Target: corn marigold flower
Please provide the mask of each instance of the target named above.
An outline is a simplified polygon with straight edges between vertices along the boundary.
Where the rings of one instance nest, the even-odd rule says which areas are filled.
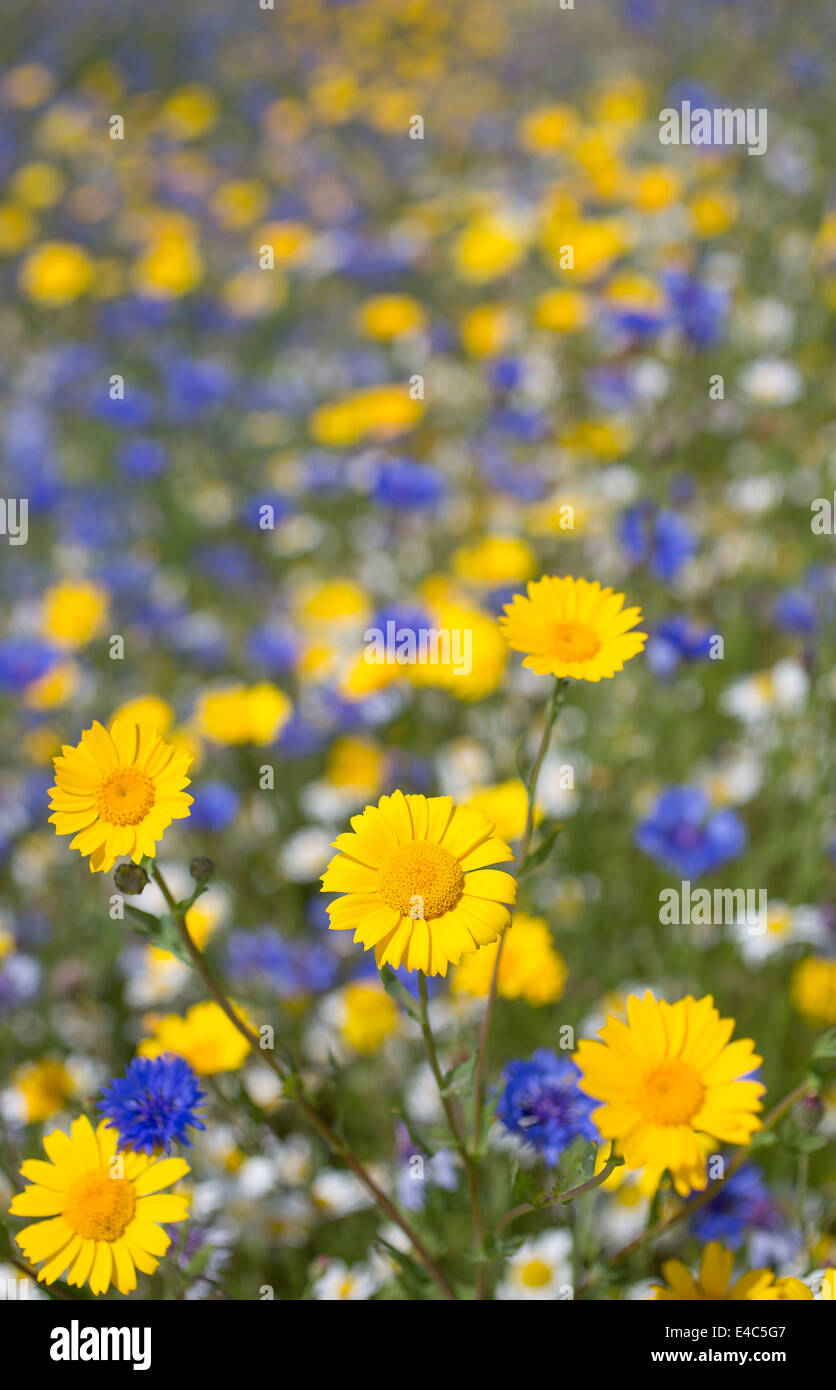
[[[449,964],[457,965],[463,956],[498,939],[511,921],[508,905],[516,901],[516,881],[510,874],[488,866],[514,859],[508,844],[493,836],[494,826],[482,813],[453,804],[452,798],[405,795],[399,789],[351,819],[353,833],[344,833],[333,843],[338,852],[322,876],[322,891],[342,895],[327,906],[332,930],[353,930],[366,951],[374,947],[377,964],[445,975]]]
[[[151,1275],[172,1242],[162,1226],[188,1218],[188,1197],[161,1192],[189,1172],[189,1165],[180,1157],[155,1160],[135,1152],[116,1157],[117,1133],[103,1120],[95,1131],[85,1115],[73,1121],[69,1135],[56,1129],[42,1140],[49,1161],[26,1160],[19,1171],[31,1183],[11,1201],[11,1215],[45,1218],[25,1227],[15,1238],[26,1259],[42,1266],[37,1279],[50,1285],[65,1273],[70,1286],[82,1287],[87,1281],[93,1294],[105,1294],[112,1283],[124,1295],[137,1288],[136,1269]]]
[[[118,1132],[118,1149],[152,1154],[159,1149],[169,1154],[174,1141],[192,1147],[186,1131],[190,1126],[202,1130],[206,1129],[198,1113],[206,1098],[189,1063],[182,1057],[165,1055],[155,1058],[135,1058],[130,1064],[124,1077],[112,1080],[104,1090],[97,1107],[112,1128]]]
[[[500,997],[511,999],[521,998],[528,1004],[535,1007],[556,1001],[562,994],[567,972],[565,962],[555,947],[545,919],[532,917],[518,912],[506,936],[497,979],[497,992]],[[483,997],[489,993],[499,943],[494,943],[466,956],[456,968],[451,983],[451,993]]]
[[[776,1280],[773,1272],[766,1268],[753,1270],[732,1283],[734,1255],[718,1242],[710,1242],[703,1251],[698,1276],[694,1277],[681,1261],[674,1259],[663,1262],[662,1269],[666,1284],[652,1286],[654,1301],[758,1301],[787,1297],[787,1293],[776,1289],[776,1284],[801,1283],[796,1280]]]
[[[836,1024],[836,959],[820,958],[810,956],[799,962],[794,969],[791,981],[790,992],[793,1005],[812,1026],[827,1026]]]
[[[580,1089],[602,1103],[593,1116],[603,1137],[614,1140],[629,1169],[646,1169],[658,1179],[667,1169],[680,1196],[707,1187],[706,1154],[711,1140],[746,1145],[760,1125],[757,1115],[765,1086],[748,1077],[762,1062],[749,1038],[729,1043],[735,1025],[732,1019],[721,1019],[710,995],[696,1001],[691,995],[673,1005],[654,999],[648,990],[643,999],[630,995],[627,1024],[610,1016],[598,1035],[603,1041],[581,1040],[574,1059],[582,1072]]]
[[[219,1072],[237,1070],[251,1051],[248,1043],[215,1001],[204,1001],[191,1006],[184,1016],[176,1014],[152,1017],[153,1034],[141,1043],[137,1050],[140,1057],[153,1058],[170,1052],[185,1059],[198,1075],[211,1075]],[[242,1021],[252,1028],[252,1024],[243,1010],[233,1005]]]
[[[512,650],[527,653],[522,664],[538,674],[596,682],[611,677],[644,648],[646,634],[630,631],[642,620],[640,607],[624,608],[624,595],[581,578],[546,576],[528,583],[526,596],[515,594],[500,622]]]
[[[192,798],[182,790],[190,783],[185,774],[192,759],[162,740],[152,726],[115,720],[109,733],[98,721],[82,734],[81,742],[74,747],[65,744],[54,762],[56,785],[50,789],[52,815],[50,819],[59,835],[74,834],[70,847],[89,857],[91,872],[108,871],[119,856],[128,855],[135,863],[156,853],[156,844],[173,819],[188,817]]]

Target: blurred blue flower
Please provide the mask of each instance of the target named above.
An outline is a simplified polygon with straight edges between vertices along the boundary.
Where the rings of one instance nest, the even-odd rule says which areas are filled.
[[[230,934],[226,949],[227,971],[236,982],[255,984],[267,983],[280,999],[287,1000],[326,991],[334,985],[337,975],[337,962],[329,947],[320,941],[290,940],[283,937],[272,926],[253,930],[236,930]]]
[[[655,503],[644,500],[627,509],[621,516],[618,527],[618,537],[632,565],[646,565],[657,579],[668,581],[675,579],[680,569],[693,556],[697,545],[696,538],[686,522],[676,513],[660,509]]]
[[[235,789],[221,781],[202,781],[193,788],[194,800],[191,810],[190,820],[194,829],[217,833],[229,826],[235,820],[241,800]]]
[[[60,660],[60,652],[48,643],[38,638],[21,636],[9,638],[0,644],[0,691],[4,694],[20,694],[28,686],[42,677]]]
[[[780,1212],[770,1197],[760,1170],[752,1164],[746,1164],[726,1182],[715,1196],[690,1217],[692,1232],[702,1244],[717,1240],[733,1251],[741,1248],[749,1228],[770,1223]]]
[[[635,834],[635,845],[665,868],[688,880],[694,880],[712,871],[741,853],[748,842],[745,827],[737,813],[726,808],[711,812],[709,797],[702,788],[694,786],[676,786],[665,789],[658,798],[649,816],[638,825]]]
[[[783,591],[776,599],[773,608],[773,619],[779,628],[802,635],[811,635],[817,630],[819,623],[818,604],[816,595],[802,588],[796,588]]]
[[[433,467],[405,458],[395,458],[380,464],[373,482],[372,496],[379,505],[409,510],[435,507],[442,499],[445,491],[443,479]]]
[[[710,629],[683,616],[673,616],[662,621],[651,634],[647,644],[646,655],[649,666],[655,675],[661,678],[669,677],[675,673],[681,662],[695,662],[709,660],[713,635]]]
[[[669,302],[669,311],[673,322],[697,348],[703,348],[715,345],[724,339],[729,308],[729,293],[722,287],[708,284],[681,271],[672,271],[662,277],[662,283]]]
[[[418,1150],[405,1126],[399,1123],[396,1127],[397,1198],[401,1207],[413,1212],[422,1210],[425,1206],[430,1185],[438,1186],[447,1191],[454,1191],[458,1184],[459,1175],[455,1155],[448,1149],[440,1149],[431,1157],[427,1157]]]
[[[118,450],[117,459],[120,468],[126,476],[133,479],[142,480],[158,477],[165,471],[168,465],[168,451],[161,441],[149,438],[137,437],[124,443]]]

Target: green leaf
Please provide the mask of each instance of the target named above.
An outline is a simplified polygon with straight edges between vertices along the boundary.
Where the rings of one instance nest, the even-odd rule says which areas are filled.
[[[193,967],[193,961],[181,937],[175,922],[169,913],[157,918],[126,903],[126,910],[132,917],[142,919],[133,923],[135,931],[146,937],[161,949],[171,953],[188,966]]]
[[[561,1159],[561,1180],[559,1189],[564,1191],[582,1184],[593,1177],[597,1157],[598,1145],[592,1141],[586,1141],[579,1137],[564,1152]]]
[[[381,981],[386,992],[406,1013],[412,1020],[421,1026],[422,1020],[418,1005],[389,966],[385,965],[380,970]]]
[[[560,834],[564,828],[564,823],[559,823],[547,829],[537,848],[531,852],[519,871],[518,878],[522,878],[540,867],[548,858]]]
[[[531,1173],[523,1170],[515,1161],[512,1172],[512,1199],[515,1205],[524,1203],[536,1207],[541,1206],[547,1197],[539,1182]]]
[[[831,1028],[819,1038],[813,1051],[812,1056],[814,1060],[823,1059],[836,1059],[836,1028]]]
[[[393,1275],[402,1286],[407,1295],[425,1301],[428,1285],[431,1281],[427,1272],[420,1263],[379,1236],[375,1241],[392,1256],[394,1265]]]
[[[477,1055],[475,1050],[466,1060],[450,1070],[442,1078],[441,1094],[446,1097],[469,1089],[472,1083],[476,1065]]]

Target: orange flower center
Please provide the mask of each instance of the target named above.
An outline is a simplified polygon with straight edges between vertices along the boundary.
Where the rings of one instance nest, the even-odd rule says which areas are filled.
[[[705,1088],[701,1079],[694,1069],[682,1061],[672,1061],[662,1066],[645,1079],[644,1086],[643,1106],[645,1118],[652,1123],[664,1126],[674,1126],[689,1123],[701,1108],[705,1093]]]
[[[63,1214],[65,1220],[75,1233],[83,1238],[112,1242],[120,1237],[134,1216],[136,1204],[135,1192],[132,1183],[125,1179],[111,1177],[106,1168],[89,1172],[76,1179],[69,1188]]]
[[[464,888],[464,873],[460,863],[450,851],[438,844],[422,841],[415,841],[399,847],[385,859],[379,871],[378,890],[386,905],[404,916],[429,920],[439,917],[456,906],[460,899]]]
[[[587,661],[595,657],[601,646],[600,640],[590,628],[574,622],[559,623],[552,630],[552,653],[558,660],[569,663]]]
[[[115,825],[135,825],[141,822],[154,805],[155,797],[154,784],[146,774],[133,767],[116,769],[100,785],[97,796],[97,808],[100,819]]]

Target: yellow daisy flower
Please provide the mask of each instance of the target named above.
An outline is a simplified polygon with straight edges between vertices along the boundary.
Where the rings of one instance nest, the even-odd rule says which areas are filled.
[[[630,632],[641,619],[640,607],[623,609],[624,595],[581,578],[545,576],[527,585],[528,597],[516,593],[500,621],[512,650],[528,653],[522,664],[537,673],[597,682],[622,669],[625,662],[643,649],[647,634]]]
[[[567,972],[566,964],[554,945],[547,923],[543,918],[532,917],[518,912],[506,937],[497,978],[497,992],[500,997],[510,999],[522,998],[527,1004],[536,1007],[556,1001],[562,994]],[[498,946],[495,942],[464,958],[452,977],[451,990],[453,994],[486,997],[489,993]]]
[[[508,873],[489,867],[515,858],[506,842],[493,837],[494,825],[480,812],[454,805],[451,797],[407,796],[398,790],[351,819],[353,833],[340,834],[333,846],[339,851],[322,876],[322,892],[343,894],[328,906],[331,929],[353,931],[366,950],[374,947],[377,964],[423,971],[426,975],[446,975],[448,963],[457,964],[462,956],[498,939],[511,921],[507,905],[516,902],[516,880]]]
[[[663,1263],[662,1270],[667,1285],[653,1285],[654,1299],[658,1301],[758,1301],[782,1296],[773,1292],[775,1275],[768,1269],[753,1270],[731,1284],[734,1255],[717,1242],[709,1242],[702,1253],[698,1279],[694,1277],[680,1260],[672,1259]]]
[[[85,1115],[72,1122],[70,1136],[56,1129],[42,1140],[49,1161],[26,1160],[19,1171],[31,1183],[11,1201],[11,1215],[49,1218],[24,1227],[15,1238],[27,1260],[42,1265],[37,1278],[50,1285],[65,1273],[69,1285],[80,1287],[87,1281],[93,1294],[104,1294],[113,1283],[123,1295],[137,1288],[136,1269],[151,1275],[172,1242],[162,1226],[188,1217],[188,1197],[161,1192],[191,1170],[179,1156],[159,1159],[131,1152],[116,1156],[118,1133],[103,1120],[95,1131]]]
[[[658,1179],[668,1170],[681,1196],[706,1188],[706,1138],[733,1144],[747,1144],[761,1123],[757,1116],[765,1086],[747,1078],[762,1062],[749,1038],[729,1043],[735,1021],[721,1019],[710,995],[696,1001],[691,995],[674,1005],[655,1000],[648,990],[643,999],[630,995],[627,1024],[610,1016],[598,1035],[603,1041],[581,1040],[575,1058],[582,1073],[579,1088],[603,1104],[592,1115],[603,1137],[615,1140],[628,1168],[650,1170]]]
[[[91,872],[108,871],[119,856],[128,855],[135,862],[155,854],[156,844],[173,819],[188,817],[193,798],[182,791],[190,783],[185,774],[192,759],[188,753],[179,752],[162,740],[152,726],[115,719],[109,733],[98,721],[82,734],[81,742],[74,747],[64,744],[61,755],[54,759],[56,785],[50,789],[52,815],[50,819],[59,835],[74,834],[70,847],[89,857]]]
[[[153,1028],[153,1035],[141,1043],[137,1050],[137,1056],[154,1058],[171,1052],[186,1059],[198,1075],[210,1075],[225,1071],[237,1070],[249,1056],[250,1048],[248,1042],[234,1026],[220,1006],[213,1001],[203,1001],[191,1006],[183,1017],[177,1014],[145,1019]],[[255,1032],[254,1026],[245,1012],[236,1005],[236,1012],[243,1022]]]

